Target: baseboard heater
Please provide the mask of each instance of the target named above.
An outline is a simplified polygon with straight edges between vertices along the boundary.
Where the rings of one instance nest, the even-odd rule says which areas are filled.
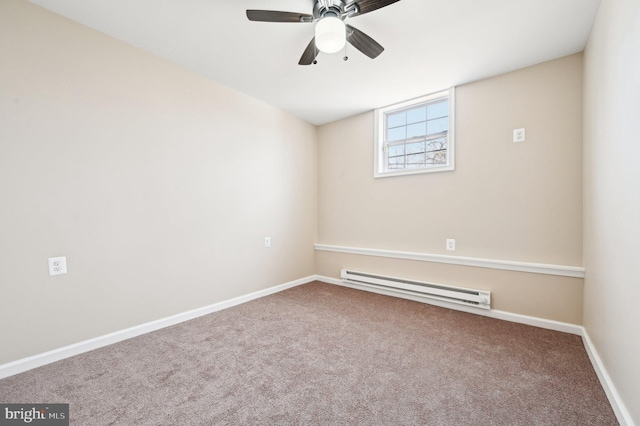
[[[491,292],[488,291],[422,282],[353,271],[351,270],[341,269],[341,277],[343,282],[348,283],[402,293],[420,297],[433,299],[475,307],[485,309],[490,309],[491,297]]]

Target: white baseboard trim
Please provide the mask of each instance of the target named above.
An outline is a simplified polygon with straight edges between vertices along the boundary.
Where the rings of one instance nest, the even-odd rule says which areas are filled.
[[[587,332],[583,327],[583,332],[582,336],[584,345],[587,353],[596,373],[614,411],[618,421],[621,426],[636,426],[630,414],[620,396],[600,357]]]
[[[316,275],[310,276],[224,301],[139,325],[83,341],[60,348],[0,365],[0,379],[14,375],[64,359],[148,333],[238,305],[316,280]]]
[[[370,256],[429,262],[449,264],[505,270],[562,276],[580,278],[584,278],[585,274],[585,268],[581,267],[561,265],[535,263],[467,257],[411,252],[398,251],[379,249],[350,247],[322,244],[314,244],[315,250]]]
[[[423,298],[390,290],[380,289],[344,282],[340,279],[317,275],[316,280],[331,284],[392,296],[434,305],[502,320],[534,326],[581,336],[588,356],[618,420],[621,426],[636,426],[620,397],[586,330],[583,326],[535,317],[496,310],[485,310],[437,300],[427,300]]]

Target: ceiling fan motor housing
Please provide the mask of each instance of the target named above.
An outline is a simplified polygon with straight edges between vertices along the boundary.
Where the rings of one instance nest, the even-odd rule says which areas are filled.
[[[319,19],[328,16],[334,16],[344,20],[345,14],[345,3],[341,0],[318,0],[315,4],[313,12],[314,19]]]

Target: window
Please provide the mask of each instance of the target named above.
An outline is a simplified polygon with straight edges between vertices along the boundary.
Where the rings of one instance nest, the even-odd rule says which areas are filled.
[[[448,90],[409,101],[382,108],[375,111],[376,126],[375,149],[375,162],[374,177],[382,177],[409,174],[454,170],[454,141],[453,136],[454,88]]]

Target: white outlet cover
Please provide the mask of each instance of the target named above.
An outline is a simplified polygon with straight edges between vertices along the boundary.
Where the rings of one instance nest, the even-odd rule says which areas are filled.
[[[271,238],[269,237],[265,237],[264,242],[265,247],[270,247],[271,245]]]
[[[52,276],[66,274],[67,272],[67,266],[66,257],[56,257],[48,259],[49,271],[49,275]]]
[[[446,239],[446,250],[455,251],[455,243],[456,245],[455,239]]]
[[[523,128],[519,129],[515,129],[513,132],[513,142],[524,142],[525,140],[525,129]]]

